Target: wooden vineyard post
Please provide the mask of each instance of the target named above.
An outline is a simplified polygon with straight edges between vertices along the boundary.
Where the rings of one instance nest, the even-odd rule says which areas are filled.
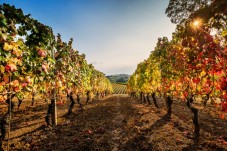
[[[54,76],[54,80],[53,85],[54,85],[53,89],[52,93],[53,92],[52,96],[53,98],[51,99],[54,99],[54,105],[53,103],[54,107],[54,111],[51,113],[54,115],[51,115],[52,119],[52,123],[55,127],[57,124],[57,113],[56,98],[56,81]],[[53,39],[49,42],[51,42],[52,48],[52,53],[51,51],[52,55],[52,59],[55,60],[55,56],[54,45],[54,37],[50,38]],[[55,76],[56,72],[55,74],[56,70],[54,65],[53,71]],[[52,31],[52,28],[51,29]]]
[[[57,113],[56,98],[56,82],[54,77],[54,95],[53,93],[54,101],[54,111],[53,115],[54,113],[53,118],[54,118],[53,121],[54,126],[58,125],[57,124]],[[53,47],[52,48],[52,53],[53,61],[55,59],[54,52],[55,54]],[[56,71],[55,66],[54,67],[54,76],[55,74]]]
[[[8,138],[7,142],[8,140],[7,145],[7,151],[11,150],[10,149],[10,136],[11,138],[10,134],[11,128],[10,130],[11,124],[11,108],[12,102],[11,104],[12,100],[11,96],[12,94],[10,92],[11,91],[10,88],[10,84],[9,85],[9,92],[10,94],[9,93],[10,98],[8,99],[10,99],[9,104],[9,114],[8,112],[9,116],[8,130]],[[11,83],[11,73],[9,79],[10,77],[9,82],[9,83]]]

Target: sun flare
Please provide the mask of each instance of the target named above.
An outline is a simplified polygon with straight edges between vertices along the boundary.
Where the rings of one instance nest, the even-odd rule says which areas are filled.
[[[193,19],[192,26],[194,29],[199,29],[197,28],[201,27],[202,23],[202,19],[198,18],[197,17],[194,21]]]

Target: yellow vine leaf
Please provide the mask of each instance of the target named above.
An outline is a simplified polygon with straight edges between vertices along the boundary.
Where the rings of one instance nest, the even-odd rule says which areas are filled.
[[[3,73],[5,72],[5,67],[2,65],[0,65],[0,72]]]
[[[4,47],[3,48],[5,51],[9,51],[13,49],[13,46],[7,43],[4,43]]]
[[[203,70],[200,74],[200,76],[202,76],[206,75],[206,72]]]
[[[225,31],[222,31],[222,35],[223,37],[227,36],[227,30],[223,30]]]

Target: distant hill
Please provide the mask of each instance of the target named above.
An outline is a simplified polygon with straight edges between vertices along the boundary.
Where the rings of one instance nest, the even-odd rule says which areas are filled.
[[[105,76],[113,83],[127,83],[128,79],[129,79],[130,75],[126,74],[114,74],[116,75],[111,75]]]

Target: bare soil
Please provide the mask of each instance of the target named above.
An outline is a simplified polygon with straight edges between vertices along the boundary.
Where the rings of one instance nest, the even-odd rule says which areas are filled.
[[[126,95],[111,95],[102,100],[96,100],[81,109],[77,103],[75,107],[71,116],[66,115],[69,104],[62,105],[58,105],[58,125],[55,127],[46,127],[44,120],[47,108],[47,103],[39,99],[34,107],[28,106],[29,100],[23,102],[21,109],[14,112],[12,116],[11,133],[9,145],[11,150],[20,151],[80,151],[101,150],[110,151],[144,151],[157,150],[161,151],[167,150],[171,151],[182,150],[188,151],[195,150],[213,151],[216,150],[221,151],[227,150],[227,119],[220,119],[218,109],[209,105],[205,108],[199,104],[194,104],[199,110],[199,121],[201,128],[201,134],[199,139],[194,139],[193,132],[192,114],[183,102],[175,100],[172,106],[173,114],[171,119],[166,118],[166,114],[165,105],[163,99],[158,99],[159,109],[155,108],[154,104],[150,105],[141,103],[138,99],[130,97]],[[0,115],[2,116],[4,109],[4,105],[0,105]],[[3,149],[7,151],[7,139],[3,143]],[[85,99],[83,99],[83,104],[85,104]]]

